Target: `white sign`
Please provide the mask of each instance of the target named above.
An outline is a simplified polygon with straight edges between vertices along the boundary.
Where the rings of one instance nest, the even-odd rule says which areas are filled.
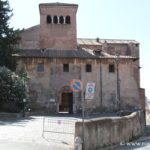
[[[55,99],[50,99],[49,102],[51,103],[55,102]]]
[[[85,95],[85,99],[94,99],[95,85],[95,83],[93,82],[89,83],[87,83]]]

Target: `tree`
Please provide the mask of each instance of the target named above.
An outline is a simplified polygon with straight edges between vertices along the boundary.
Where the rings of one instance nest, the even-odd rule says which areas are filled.
[[[26,77],[25,73],[23,77],[20,77],[16,74],[10,70],[5,67],[0,67],[0,109],[1,111],[18,112],[24,109],[24,103],[23,101],[25,98],[27,103],[28,97],[26,82]]]
[[[17,51],[16,46],[18,43],[20,38],[19,37],[19,30],[14,30],[14,29],[9,27],[9,21],[12,16],[12,10],[10,8],[8,0],[0,0],[0,66],[5,66],[12,70],[14,70],[16,69],[16,65],[15,58],[11,55]]]

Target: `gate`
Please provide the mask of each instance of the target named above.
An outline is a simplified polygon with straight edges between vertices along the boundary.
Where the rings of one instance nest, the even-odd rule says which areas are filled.
[[[59,142],[70,145],[73,145],[74,141],[75,125],[75,120],[61,119],[62,118],[58,119],[60,118],[56,119],[58,118],[51,119],[53,118],[48,118],[44,117],[43,120],[43,137],[47,139],[48,140],[52,140],[56,142]]]

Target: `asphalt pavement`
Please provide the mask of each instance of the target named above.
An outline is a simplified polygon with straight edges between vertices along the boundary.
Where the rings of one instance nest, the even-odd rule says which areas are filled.
[[[45,135],[50,135],[50,133],[45,133],[44,137],[43,134],[43,117],[32,116],[32,117],[23,118],[17,119],[1,120],[0,123],[0,150],[44,150],[72,150],[74,146],[69,143],[65,143],[64,141],[55,139],[54,141],[51,136],[47,136]]]
[[[66,120],[66,117],[53,117],[35,116],[30,116],[32,117],[14,119],[0,120],[0,150],[73,150],[74,135],[73,134],[74,127],[73,126],[73,122],[79,119],[80,118],[67,117],[67,119],[69,122],[66,129],[64,130],[63,124],[63,120]],[[150,150],[150,126],[147,126],[145,135],[135,141],[123,143],[121,141],[119,145],[117,145],[101,149],[99,150]],[[43,132],[43,121],[45,117],[45,123],[47,123],[45,130],[49,132]],[[55,129],[60,133],[57,134],[53,133]],[[68,132],[70,134],[63,136],[65,135],[63,134]],[[52,120],[54,119],[55,121]]]

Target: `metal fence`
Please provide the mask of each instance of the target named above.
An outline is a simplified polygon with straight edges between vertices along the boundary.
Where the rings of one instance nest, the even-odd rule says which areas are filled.
[[[72,145],[74,142],[75,125],[75,120],[61,119],[53,118],[55,119],[44,117],[43,120],[43,137],[47,139],[48,140],[53,140],[57,142],[66,143],[64,144]]]

